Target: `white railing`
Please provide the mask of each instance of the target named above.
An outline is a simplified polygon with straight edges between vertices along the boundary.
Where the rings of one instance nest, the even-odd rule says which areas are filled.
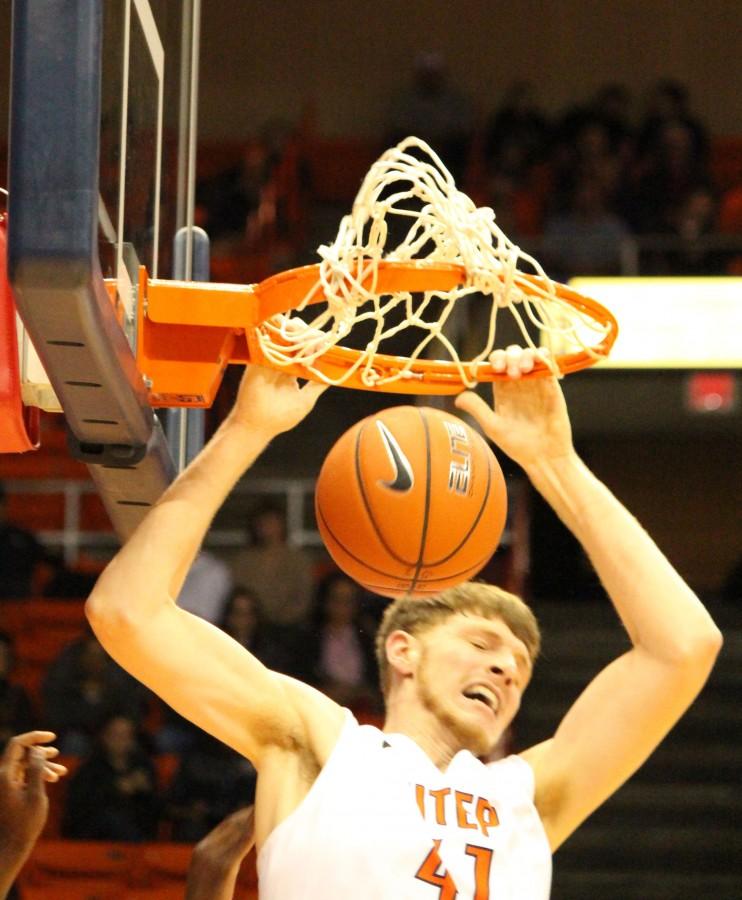
[[[63,496],[63,520],[61,529],[42,529],[35,534],[45,546],[60,551],[67,565],[74,566],[85,552],[106,557],[120,545],[114,531],[83,529],[83,498],[87,495],[96,495],[96,490],[92,481],[55,479],[8,479],[3,482],[8,495],[56,494]],[[288,541],[295,545],[305,547],[321,546],[321,539],[317,530],[307,524],[313,521],[314,479],[262,478],[247,480],[237,485],[231,496],[254,499],[270,497],[286,509]],[[246,529],[212,527],[205,542],[208,547],[229,549],[245,545]]]
[[[113,531],[82,529],[83,497],[97,493],[93,481],[53,479],[16,479],[3,482],[8,494],[61,494],[64,499],[63,525],[61,529],[46,529],[36,532],[38,539],[46,546],[60,551],[67,565],[74,566],[84,553],[106,558],[114,553],[120,543]],[[241,500],[245,501],[245,513],[242,517],[246,522],[250,506],[261,499],[270,498],[276,501],[277,506],[286,510],[287,538],[292,545],[311,549],[322,547],[321,537],[314,524],[314,500],[315,480],[311,478],[265,477],[245,480],[237,484],[227,502],[229,506]],[[222,527],[217,522],[206,535],[205,546],[218,551],[236,549],[245,545],[247,527]],[[523,502],[523,485],[518,480],[508,484],[509,504],[512,511],[520,508]],[[518,532],[518,524],[509,522],[500,542],[504,546],[509,546],[514,532]]]

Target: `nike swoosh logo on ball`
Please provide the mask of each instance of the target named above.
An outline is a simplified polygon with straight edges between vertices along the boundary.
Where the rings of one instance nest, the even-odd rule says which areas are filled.
[[[376,419],[376,424],[381,435],[388,457],[394,468],[394,478],[390,481],[381,480],[380,483],[394,491],[401,492],[408,492],[414,484],[414,478],[411,465],[393,435],[382,421]]]

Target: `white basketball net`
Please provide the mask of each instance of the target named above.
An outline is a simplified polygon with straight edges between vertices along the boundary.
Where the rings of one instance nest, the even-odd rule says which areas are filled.
[[[477,208],[469,197],[457,189],[452,176],[432,149],[424,142],[412,136],[386,152],[372,166],[362,184],[349,215],[343,217],[335,242],[320,247],[319,280],[296,310],[303,310],[320,289],[326,299],[317,316],[306,324],[289,314],[276,315],[259,326],[258,339],[265,357],[277,367],[300,363],[320,381],[340,385],[358,370],[363,383],[372,387],[391,381],[419,377],[411,369],[416,358],[432,358],[430,350],[442,351],[456,365],[463,384],[474,387],[476,366],[489,358],[496,345],[497,312],[507,308],[517,322],[525,344],[557,374],[556,351],[590,350],[605,334],[606,328],[556,295],[554,286],[537,261],[514,245],[496,224],[494,211],[489,207]],[[467,274],[463,283],[450,290],[435,290],[416,295],[406,292],[381,294],[374,292],[379,261],[461,264]],[[443,330],[458,301],[477,292],[490,300],[489,324],[482,338],[481,350],[464,362]],[[328,377],[313,364],[331,347],[341,342],[358,322],[373,321],[373,336],[354,364],[335,381]],[[382,378],[373,363],[383,341],[408,328],[419,328],[424,335],[407,360],[401,357],[399,370]],[[402,223],[408,229],[397,246],[387,247],[391,222],[397,231]],[[521,263],[528,264],[541,281],[525,290]],[[404,304],[405,320],[389,325],[386,321],[389,311]],[[525,322],[529,321],[541,336],[541,347],[536,345]]]

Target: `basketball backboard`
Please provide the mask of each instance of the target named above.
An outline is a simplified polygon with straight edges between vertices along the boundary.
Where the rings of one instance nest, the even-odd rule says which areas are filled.
[[[47,399],[51,390],[66,414],[72,453],[89,464],[117,532],[124,538],[173,477],[173,464],[161,427],[149,406],[146,388],[134,362],[137,274],[140,263],[156,274],[174,231],[181,110],[189,108],[177,102],[181,72],[184,11],[192,6],[159,0],[16,0],[13,10],[10,156],[9,271],[21,317],[40,359],[33,378],[48,378]],[[116,300],[112,304],[103,277],[116,279]],[[27,341],[22,355],[33,363],[31,344]]]

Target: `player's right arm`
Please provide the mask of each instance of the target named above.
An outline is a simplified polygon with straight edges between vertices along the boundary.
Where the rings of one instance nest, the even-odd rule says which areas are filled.
[[[177,607],[174,600],[216,511],[236,482],[274,436],[293,427],[310,411],[323,388],[310,382],[300,389],[296,380],[268,369],[250,367],[244,378],[235,406],[207,446],[165,493],[102,574],[86,605],[87,618],[105,649],[123,667],[185,717],[252,760],[258,768],[266,748],[305,745],[309,730],[306,718],[321,718],[323,727],[339,731],[342,721],[341,709],[308,689],[267,669],[243,647],[211,624]]]

